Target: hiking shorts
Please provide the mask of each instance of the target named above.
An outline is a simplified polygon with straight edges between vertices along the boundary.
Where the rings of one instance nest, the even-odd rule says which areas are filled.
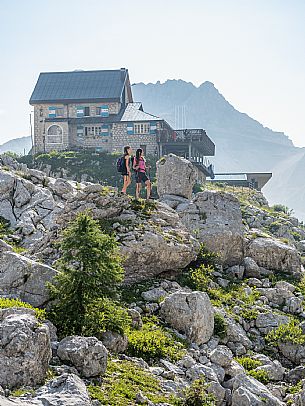
[[[142,172],[137,172],[135,177],[136,179],[136,183],[140,183],[141,185],[142,181],[144,183],[149,180],[148,175],[147,177],[146,173]]]

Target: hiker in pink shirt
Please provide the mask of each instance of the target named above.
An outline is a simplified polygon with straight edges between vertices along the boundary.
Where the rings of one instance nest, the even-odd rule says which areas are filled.
[[[147,175],[147,168],[145,159],[143,155],[143,151],[140,147],[136,152],[136,157],[134,158],[133,165],[133,169],[135,170],[136,174],[136,199],[140,199],[139,198],[142,183],[144,183],[146,187],[147,195],[147,199],[149,199],[151,195],[151,182],[148,176]]]

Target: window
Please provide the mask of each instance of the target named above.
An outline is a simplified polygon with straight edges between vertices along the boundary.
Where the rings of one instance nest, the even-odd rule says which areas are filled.
[[[49,127],[47,131],[47,143],[50,144],[62,144],[63,140],[62,133],[62,129],[60,126],[56,125],[53,125]]]
[[[90,116],[90,107],[86,106],[88,107],[84,107],[84,116]]]
[[[61,107],[50,106],[48,110],[49,110],[49,118],[63,117],[64,115],[64,109],[65,108]],[[42,113],[40,108],[40,110],[40,116]]]
[[[96,107],[96,116],[101,116],[101,107]]]
[[[101,116],[104,117],[108,117],[109,115],[109,106],[107,105],[102,105],[101,108]]]
[[[56,108],[56,117],[63,117],[64,115],[64,108]]]
[[[134,134],[149,134],[150,132],[150,123],[135,123],[134,126]]]
[[[84,132],[85,136],[90,137],[96,137],[101,135],[101,126],[85,126],[84,128]]]
[[[41,108],[40,107],[39,112],[40,117],[43,117],[43,108]]]

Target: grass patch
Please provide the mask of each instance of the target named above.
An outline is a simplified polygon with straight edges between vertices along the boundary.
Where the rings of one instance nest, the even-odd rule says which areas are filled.
[[[158,319],[154,318],[147,319],[143,318],[143,328],[140,330],[131,330],[127,333],[128,339],[128,346],[127,353],[132,356],[140,357],[149,362],[152,362],[161,358],[167,358],[174,361],[180,359],[185,354],[184,345],[175,339],[173,334],[160,325]]]
[[[159,380],[150,373],[131,362],[121,360],[123,361],[109,361],[107,367],[106,373],[101,386],[91,385],[87,388],[92,399],[98,400],[102,405],[113,406],[126,406],[135,405],[136,395],[141,391],[143,395],[147,397],[151,401],[155,403],[168,403],[174,406],[174,397],[170,398],[166,396],[162,391]]]
[[[28,308],[34,310],[37,318],[38,319],[42,321],[45,320],[46,314],[45,315],[45,310],[36,308],[29,304],[21,301],[18,299],[0,298],[0,309],[11,308]]]
[[[301,345],[305,343],[305,336],[302,331],[301,327],[299,325],[297,320],[291,319],[288,324],[283,324],[276,328],[272,330],[266,335],[265,340],[267,344],[274,346],[278,346],[279,343],[286,343],[297,344]]]

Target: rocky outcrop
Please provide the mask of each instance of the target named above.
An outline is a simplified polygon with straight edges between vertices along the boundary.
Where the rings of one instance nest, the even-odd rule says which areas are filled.
[[[183,197],[189,199],[191,199],[193,187],[195,183],[196,176],[196,172],[194,167],[189,160],[179,157],[173,154],[169,154],[161,158],[157,163],[157,191],[160,198],[162,198],[166,195],[174,195]]]
[[[45,284],[53,279],[56,273],[54,269],[49,266],[34,261],[26,257],[10,251],[6,251],[1,253],[0,254],[0,294],[11,297],[17,297],[23,301],[27,302],[36,307],[44,306],[49,301],[49,294]]]
[[[68,361],[77,368],[81,375],[88,378],[96,376],[105,372],[107,365],[107,359],[108,353],[104,345],[97,338],[93,337],[70,336],[63,339],[58,345],[57,354],[62,361]]]
[[[285,404],[282,402],[269,391],[266,386],[261,383],[254,378],[244,374],[240,374],[235,377],[233,387],[232,406],[251,406],[255,405],[260,406],[268,405],[273,406],[280,406]]]
[[[244,240],[243,236],[244,228],[242,222],[242,216],[239,202],[236,197],[231,194],[227,193],[212,191],[204,191],[196,194],[192,202],[182,203],[175,208],[182,222],[196,237],[200,241],[204,243],[208,250],[218,253],[223,264],[229,266],[240,264],[244,255]]]
[[[161,315],[171,326],[179,331],[184,332],[189,340],[199,345],[208,341],[212,336],[214,328],[214,312],[209,298],[207,294],[203,292],[194,292],[188,293],[179,291],[167,297],[161,304]]]
[[[9,399],[0,396],[0,405],[3,406],[73,406],[91,406],[92,404],[85,384],[77,375],[71,374],[64,374],[50,381],[44,386],[37,391],[34,397],[29,397],[18,399],[17,398]]]
[[[51,356],[51,352],[49,330],[47,325],[39,323],[35,316],[34,310],[20,308],[16,309],[0,309],[0,385],[11,388],[30,385],[34,386],[43,382],[46,376]]]
[[[15,233],[21,241],[22,246],[27,247],[28,251],[26,255],[52,265],[58,257],[58,252],[53,243],[58,237],[61,231],[74,216],[79,212],[90,210],[94,218],[111,225],[116,233],[126,272],[126,281],[130,282],[149,278],[163,272],[182,269],[195,259],[199,249],[199,243],[180,222],[178,214],[166,205],[158,202],[154,203],[138,204],[129,198],[118,194],[115,188],[107,187],[97,184],[84,183],[80,184],[63,179],[56,179],[48,177],[41,171],[26,169],[22,172],[0,170],[0,215],[9,221]],[[26,274],[25,279],[29,277],[31,282],[37,274],[35,270],[33,275]],[[50,277],[45,274],[40,280]],[[18,295],[23,288],[21,283]],[[26,286],[23,292],[27,292]],[[43,272],[48,271],[45,267]]]
[[[246,251],[246,255],[254,259],[256,263],[260,266],[270,270],[279,271],[290,273],[295,275],[300,274],[301,270],[301,259],[299,254],[295,247],[290,246],[279,241],[269,238],[264,238],[260,237],[252,240],[248,243]]]

